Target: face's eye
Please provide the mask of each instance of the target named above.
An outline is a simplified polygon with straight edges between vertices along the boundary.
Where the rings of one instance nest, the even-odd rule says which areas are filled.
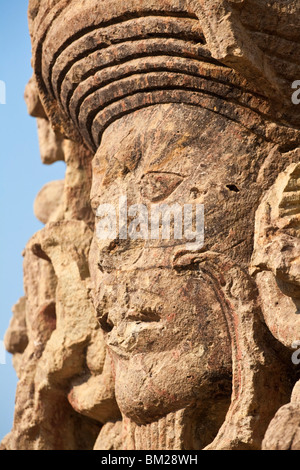
[[[153,173],[155,172],[144,175],[142,179],[140,188],[142,196],[152,202],[158,202],[163,200],[167,198],[182,182],[184,178],[182,176],[172,173]]]

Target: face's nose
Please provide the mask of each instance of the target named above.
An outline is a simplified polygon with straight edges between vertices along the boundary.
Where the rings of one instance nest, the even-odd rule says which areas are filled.
[[[118,326],[123,319],[124,319],[129,308],[129,300],[128,287],[126,283],[123,283],[114,276],[110,276],[109,282],[103,282],[97,295],[96,304],[97,318],[104,331],[110,331],[114,326]]]

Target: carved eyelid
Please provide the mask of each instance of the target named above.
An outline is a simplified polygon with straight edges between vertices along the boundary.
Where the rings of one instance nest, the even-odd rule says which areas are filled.
[[[142,195],[153,202],[157,202],[166,198],[172,194],[178,186],[182,183],[186,176],[173,172],[169,172],[149,171],[143,175],[140,182],[141,188],[140,188]],[[156,183],[154,182],[160,183],[165,182],[164,187],[155,187],[154,184],[151,188],[151,184]],[[148,186],[146,185],[147,181],[148,177]],[[167,180],[169,176],[169,182]]]

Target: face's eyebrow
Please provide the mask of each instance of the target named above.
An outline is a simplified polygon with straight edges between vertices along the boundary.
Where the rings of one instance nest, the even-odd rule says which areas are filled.
[[[150,170],[144,173],[142,178],[143,178],[148,175],[154,174],[161,175],[159,174],[166,175],[177,176],[183,179],[186,178],[187,178],[188,175],[184,175],[178,172],[166,171],[162,171]]]

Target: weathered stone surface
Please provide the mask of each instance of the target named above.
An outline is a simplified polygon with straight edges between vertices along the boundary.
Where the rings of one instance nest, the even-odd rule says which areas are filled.
[[[48,183],[44,186],[37,196],[34,203],[34,211],[35,215],[41,222],[45,224],[49,222],[53,222],[61,220],[64,218],[64,203],[63,199],[64,191],[64,180],[59,180]]]
[[[300,405],[299,388],[300,382],[298,382],[292,395],[291,403],[284,406],[277,412],[268,429],[263,442],[263,450],[300,450]],[[297,388],[297,394],[294,392]]]
[[[122,439],[122,433],[123,425],[121,420],[116,422],[109,422],[104,425],[98,437],[93,450],[107,450],[105,451],[114,450],[124,450]]]
[[[24,268],[25,298],[17,305],[6,339],[7,349],[12,352],[19,377],[13,431],[3,440],[2,449],[183,450],[299,449],[299,370],[291,358],[300,335],[299,312],[300,304],[300,188],[299,183],[300,109],[291,104],[292,83],[300,77],[298,1],[270,0],[157,0],[123,1],[29,0],[29,24],[32,41],[34,75],[25,92],[29,115],[37,116],[42,161],[48,164],[63,159],[66,163],[65,182],[53,182],[42,189],[35,203],[36,216],[47,225],[29,241],[25,251]],[[124,228],[138,226],[134,213],[119,225],[113,240],[101,240],[99,206],[110,203],[116,210],[125,195],[128,205],[149,210],[164,204],[171,205],[203,204],[205,209],[205,245],[192,248],[185,237],[144,237],[137,229],[136,238],[124,237]]]
[[[299,230],[300,214],[300,170],[299,163],[295,163],[281,173],[273,187],[267,192],[256,214],[256,226],[255,247],[252,259],[253,270],[256,278],[262,301],[262,308],[265,321],[273,335],[283,344],[292,351],[295,345],[299,345],[300,319],[299,315],[300,299],[300,234]],[[291,403],[282,407],[271,422],[263,442],[263,450],[300,450],[300,399],[299,388],[300,382],[298,382],[292,393]],[[299,160],[298,151],[296,153],[298,162]]]
[[[27,346],[28,342],[26,323],[26,298],[23,296],[13,308],[13,317],[10,323],[9,329],[6,334],[5,339],[5,344],[7,351],[13,354],[19,353],[23,353]]]
[[[291,105],[290,92],[291,85],[298,73],[299,61],[299,54],[297,45],[299,34],[299,26],[294,20],[299,14],[299,3],[295,0],[290,1],[287,7],[285,0],[273,0],[267,3],[261,0],[232,0],[187,0],[189,5],[197,14],[209,48],[214,58],[235,69],[274,103],[277,103],[277,113],[283,117],[288,108],[291,114],[290,118],[295,120],[299,123],[299,113],[294,113]]]
[[[41,102],[37,86],[34,75],[29,81],[25,89],[24,97],[27,107],[28,114],[33,117],[47,119],[47,116]]]
[[[64,139],[58,133],[53,131],[52,127],[48,120],[43,118],[38,118],[37,121],[39,141],[40,149],[41,159],[44,164],[51,164],[57,161],[64,161],[63,143]]]
[[[255,245],[252,260],[253,269],[261,295],[264,318],[272,334],[282,343],[291,348],[293,343],[298,340],[298,335],[300,331],[300,318],[298,314],[300,309],[300,164],[296,162],[280,174],[276,182],[269,192],[265,195],[256,214],[256,224]],[[299,162],[299,151],[293,154]]]

